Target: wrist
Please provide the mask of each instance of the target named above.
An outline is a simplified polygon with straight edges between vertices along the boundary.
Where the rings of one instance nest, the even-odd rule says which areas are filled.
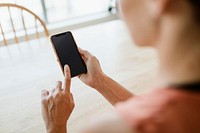
[[[67,131],[66,126],[62,126],[58,127],[50,127],[46,128],[47,132],[48,133],[67,133]]]
[[[98,74],[96,80],[96,81],[94,89],[96,89],[98,91],[102,89],[103,87],[104,89],[103,85],[104,86],[103,84],[106,82],[107,76],[107,75],[102,72]]]

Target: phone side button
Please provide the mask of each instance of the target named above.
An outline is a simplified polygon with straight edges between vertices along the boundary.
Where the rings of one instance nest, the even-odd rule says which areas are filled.
[[[57,62],[59,62],[59,59],[57,59]]]

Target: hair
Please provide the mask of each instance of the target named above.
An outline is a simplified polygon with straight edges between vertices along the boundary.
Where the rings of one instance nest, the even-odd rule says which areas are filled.
[[[188,1],[191,5],[194,10],[195,15],[195,19],[200,23],[200,0],[188,0]]]

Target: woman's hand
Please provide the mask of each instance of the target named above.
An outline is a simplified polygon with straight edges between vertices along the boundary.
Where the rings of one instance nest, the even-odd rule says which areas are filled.
[[[125,101],[134,95],[125,88],[115,81],[103,73],[103,72],[100,66],[98,59],[87,51],[83,50],[79,48],[79,51],[87,67],[87,73],[79,76],[80,80],[81,80],[87,85],[93,88],[94,88],[102,95],[113,105],[114,105],[119,102]]]
[[[97,58],[87,51],[85,50],[83,50],[79,48],[79,51],[86,65],[87,69],[87,73],[85,74],[79,75],[79,79],[85,83],[87,85],[91,87],[96,89],[103,76],[105,75],[102,70],[100,66],[100,64]]]
[[[47,131],[47,133],[66,133],[66,127],[67,121],[69,118],[74,108],[74,102],[72,94],[70,92],[71,77],[70,72],[69,66],[66,65],[64,69],[65,75],[65,79],[63,87],[62,86],[62,82],[58,81],[56,87],[51,91],[43,90],[41,95],[42,101],[42,113],[43,119],[45,123]]]

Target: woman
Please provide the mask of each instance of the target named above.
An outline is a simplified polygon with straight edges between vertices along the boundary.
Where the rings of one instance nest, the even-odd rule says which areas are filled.
[[[87,51],[79,49],[80,52],[87,66],[88,73],[79,76],[80,80],[89,86],[95,89],[106,98],[109,102],[115,106],[118,113],[110,116],[94,125],[87,128],[84,132],[87,133],[167,133],[200,133],[200,79],[200,1],[198,0],[120,0],[120,6],[122,15],[127,25],[133,40],[140,46],[152,46],[157,50],[159,57],[159,64],[160,64],[157,82],[153,91],[140,96],[136,96],[128,91],[103,73],[97,59]],[[56,88],[50,94],[47,90],[42,91],[42,110],[44,119],[48,133],[67,133],[66,127],[67,121],[74,107],[74,103],[72,94],[70,94],[70,70],[67,65],[65,68],[65,82],[62,89],[62,83],[58,81]]]

